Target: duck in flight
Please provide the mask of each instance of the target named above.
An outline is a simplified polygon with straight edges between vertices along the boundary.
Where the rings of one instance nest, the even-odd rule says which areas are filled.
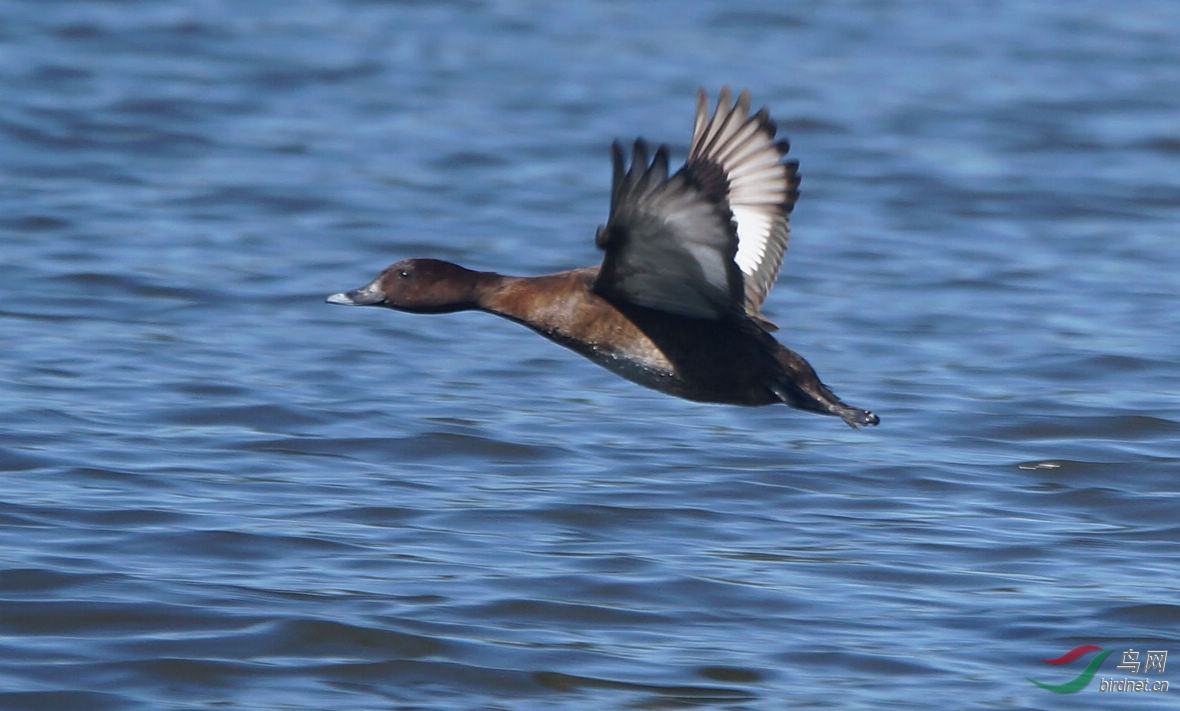
[[[776,127],[765,108],[752,115],[748,90],[735,100],[724,87],[712,115],[703,89],[698,94],[693,133],[686,165],[670,176],[667,146],[659,146],[651,156],[644,140],[634,142],[629,164],[619,141],[612,145],[613,173],[609,218],[596,232],[596,246],[605,253],[601,265],[533,277],[519,277],[472,270],[437,259],[408,259],[392,264],[365,286],[326,297],[331,304],[380,306],[412,313],[434,314],[478,309],[515,321],[631,381],[668,394],[695,401],[753,406],[783,403],[798,409],[840,417],[851,426],[879,424],[875,413],[844,404],[820,379],[806,360],[770,335],[778,328],[760,313],[761,306],[777,277],[789,236],[788,216],[798,196],[797,160],[785,160],[788,141],[775,139]]]

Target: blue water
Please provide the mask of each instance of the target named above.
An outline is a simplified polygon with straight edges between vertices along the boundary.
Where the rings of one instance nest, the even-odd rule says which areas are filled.
[[[1087,663],[1042,663],[1084,643],[1115,651],[1100,672],[1114,678],[1122,650],[1180,650],[1180,4],[1172,2],[969,3],[595,2],[0,2],[0,709],[721,709],[1174,708],[1180,673],[1168,667],[1169,693],[1055,695],[1026,681],[1067,682]],[[429,317],[323,305],[325,294],[360,285],[394,259],[427,255],[506,273],[537,274],[597,262],[593,230],[607,216],[610,140],[641,135],[685,152],[697,87],[744,86],[771,108],[805,176],[784,271],[765,311],[843,399],[881,414],[880,428],[863,430],[783,407],[747,409],[684,403],[632,385],[513,324],[476,313]]]

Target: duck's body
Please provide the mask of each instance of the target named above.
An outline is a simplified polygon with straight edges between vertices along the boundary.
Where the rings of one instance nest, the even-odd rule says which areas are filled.
[[[769,334],[775,328],[758,311],[778,272],[788,233],[786,217],[797,195],[796,163],[782,161],[786,143],[773,143],[774,127],[764,110],[751,118],[745,91],[733,108],[724,89],[716,112],[709,120],[702,91],[689,161],[681,171],[669,178],[666,151],[661,147],[649,165],[645,144],[637,142],[630,169],[624,170],[622,150],[615,144],[611,218],[598,232],[597,243],[606,253],[603,265],[530,278],[475,271],[434,259],[409,259],[390,266],[366,287],[328,297],[329,303],[383,306],[419,314],[479,309],[513,320],[638,384],[688,400],[752,406],[783,403],[805,410],[840,416],[850,425],[878,424],[874,413],[845,405],[819,379],[809,364]]]

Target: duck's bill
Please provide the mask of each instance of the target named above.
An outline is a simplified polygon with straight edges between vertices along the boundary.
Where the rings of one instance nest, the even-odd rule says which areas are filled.
[[[326,298],[326,303],[342,305],[377,305],[384,302],[385,296],[375,284],[371,284],[346,292],[335,293]]]
[[[326,303],[344,305],[356,305],[356,302],[350,297],[348,293],[342,292],[330,295],[326,299]]]

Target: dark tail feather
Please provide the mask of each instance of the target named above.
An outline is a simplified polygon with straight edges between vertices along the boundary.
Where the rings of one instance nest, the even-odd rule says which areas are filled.
[[[771,390],[784,403],[795,408],[818,413],[839,416],[850,426],[877,425],[880,417],[870,411],[850,406],[841,401],[829,388],[820,381],[814,370],[805,359],[780,344],[780,350],[776,355],[784,370],[786,376],[772,386]]]

